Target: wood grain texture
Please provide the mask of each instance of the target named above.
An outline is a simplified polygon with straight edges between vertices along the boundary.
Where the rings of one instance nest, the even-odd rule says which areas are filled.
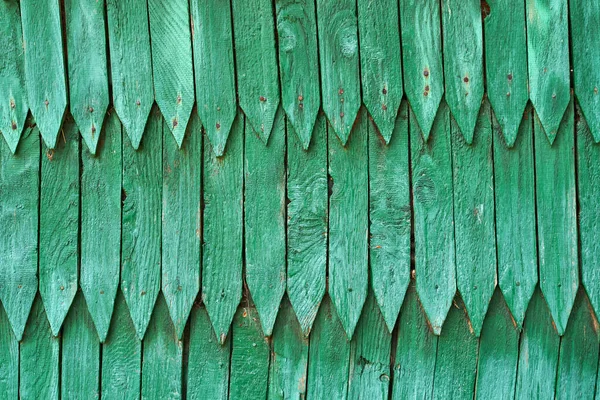
[[[427,141],[439,108],[444,91],[444,75],[442,59],[442,44],[440,12],[440,0],[399,0],[400,8],[400,19],[405,91],[417,123]]]
[[[389,142],[395,128],[397,115],[403,94],[402,75],[402,64],[400,50],[400,39],[398,5],[398,0],[358,0],[358,23],[360,38],[361,81],[362,85],[363,101],[386,143]]]
[[[17,340],[21,340],[28,316],[38,288],[38,242],[40,147],[39,130],[35,127],[31,127],[32,121],[28,119],[20,144],[14,156],[5,141],[0,141],[0,206],[0,223],[5,229],[0,230],[0,298]]]
[[[348,399],[388,399],[390,387],[391,365],[391,354],[392,336],[386,324],[373,293],[371,291],[367,297],[362,316],[351,344],[348,384]]]
[[[350,355],[350,344],[340,320],[329,297],[325,297],[321,305],[310,339],[308,373],[308,387],[307,398],[326,399],[342,399],[347,397]]]
[[[181,339],[190,311],[199,291],[200,285],[201,235],[202,229],[201,220],[202,136],[202,126],[198,117],[195,113],[191,118],[186,134],[187,138],[180,149],[164,122],[163,126],[162,193],[162,240],[161,244],[162,272],[161,278],[162,289],[177,335]]]
[[[489,105],[486,101],[482,106],[471,144],[467,144],[457,124],[452,120],[451,125],[453,168],[453,188],[457,286],[464,302],[471,326],[476,336],[479,336],[496,284],[496,248],[494,204],[494,194],[491,115]]]
[[[189,349],[187,376],[187,399],[198,400],[208,398],[218,400],[224,400],[228,399],[231,348],[231,338],[227,338],[224,344],[220,344],[215,334],[205,307],[193,306],[190,318]]]
[[[411,215],[410,192],[408,103],[402,103],[391,140],[387,143],[371,122],[369,126],[369,217],[370,221],[369,238],[369,255],[371,275],[371,286],[389,330],[393,330],[410,280],[411,246]]]
[[[15,153],[25,122],[29,108],[27,97],[27,89],[25,81],[24,50],[23,34],[21,22],[21,14],[18,0],[10,0],[0,3],[0,35],[3,39],[0,44],[0,52],[3,56],[3,61],[0,65],[0,129],[11,151]]]
[[[189,4],[187,0],[172,0],[167,2],[160,0],[149,0],[148,5],[151,38],[153,77],[156,101],[166,121],[166,125],[173,134],[177,143],[181,147],[194,104],[194,77],[193,72]]]
[[[519,355],[519,331],[513,320],[509,310],[500,290],[496,290],[490,304],[488,312],[481,333],[479,345],[479,355],[477,367],[477,377],[475,394],[477,399],[514,399],[517,371],[517,366]]]
[[[247,118],[247,123],[253,127],[263,142],[267,145],[280,101],[275,28],[272,2],[268,0],[232,0],[232,6],[234,21],[235,56],[237,71],[239,105]]]
[[[567,0],[527,0],[527,39],[530,98],[550,143],[554,142],[562,120],[570,100],[570,79],[568,35],[568,7]]]
[[[433,397],[447,399],[472,399],[476,376],[479,343],[476,337],[470,332],[469,320],[461,300],[458,296],[449,312],[448,317],[438,341],[437,354],[435,370]]]
[[[105,1],[91,0],[66,0],[65,4],[66,26],[66,39],[68,54],[68,67],[70,111],[90,152],[95,154],[103,123],[109,103],[108,71],[106,38]]]
[[[72,118],[67,118],[54,150],[50,149],[43,143],[42,147],[41,166],[39,244],[39,290],[53,334],[57,336],[78,289],[79,210],[80,188],[80,140],[78,130]]]
[[[279,43],[279,63],[282,98],[282,105],[292,128],[298,136],[304,150],[308,150],[321,101],[320,96],[316,14],[314,1],[308,0],[275,0],[276,12],[277,31]]]
[[[481,14],[481,5],[479,0],[442,0],[442,9],[444,52],[445,99],[467,143],[471,145],[484,91],[483,52],[483,44]]]
[[[535,189],[534,158],[531,106],[524,115],[513,147],[509,149],[504,140],[505,136],[496,118],[492,115],[494,173],[497,253],[498,263],[498,283],[517,326],[521,328],[528,304],[538,282]]]
[[[269,372],[270,351],[268,339],[264,337],[257,311],[251,306],[244,305],[239,308],[233,321],[232,346],[230,378],[230,399],[240,399],[244,398],[255,399],[264,399],[267,395],[268,378]]]
[[[600,214],[598,210],[598,196],[600,196],[600,187],[598,183],[600,179],[600,145],[595,143],[589,127],[579,108],[576,108],[575,123],[577,148],[576,153],[577,157],[578,213],[581,266],[581,280],[596,315],[600,315],[600,272],[597,267],[600,262]]]
[[[6,397],[11,399],[18,398],[19,384],[19,344],[13,332],[7,315],[3,307],[0,306],[0,390]]]
[[[317,13],[321,76],[322,106],[332,128],[341,141],[342,145],[346,144],[359,110],[361,103],[359,66],[359,50],[356,2],[351,0],[344,0],[333,2],[326,0],[317,0]]]
[[[596,377],[598,365],[598,352],[599,348],[598,333],[598,323],[584,290],[580,289],[576,298],[572,316],[561,342],[555,395],[555,399],[592,399],[594,395],[594,389],[596,385]]]
[[[123,144],[123,193],[121,255],[121,287],[132,317],[138,336],[141,340],[150,321],[155,302],[161,287],[162,184],[163,126],[163,118],[158,109],[154,108],[149,119],[144,135],[144,139],[136,151],[127,139]]]
[[[116,299],[112,325],[108,335],[102,347],[101,376],[101,398],[117,398],[131,400],[140,398],[142,358],[142,345],[136,335],[136,330],[128,310],[127,305],[120,290]]]
[[[120,280],[119,276],[121,253],[122,155],[122,127],[115,112],[107,116],[95,155],[83,151],[81,157],[81,207],[80,228],[81,232],[80,243],[80,286],[85,297],[88,309],[101,341],[105,340],[109,329],[115,298]]]
[[[286,285],[286,201],[285,193],[286,183],[285,153],[286,137],[284,113],[281,107],[276,115],[270,141],[266,147],[259,138],[259,133],[255,131],[247,123],[245,128],[244,169],[244,228],[245,250],[245,280],[260,319],[263,331],[267,336],[271,336],[281,299],[285,291]]]
[[[596,111],[600,106],[600,97],[598,93],[600,85],[600,73],[598,69],[600,62],[600,3],[577,0],[571,0],[569,4],[570,18],[571,22],[570,27],[574,92],[596,143],[600,141],[600,118]]]
[[[525,10],[525,4],[516,3],[511,0],[487,0],[491,12],[484,18],[485,40],[485,57],[487,94],[502,132],[502,136],[509,148],[515,144],[525,109],[529,98],[528,87],[527,52]]]
[[[329,255],[328,264],[329,294],[348,338],[351,338],[361,313],[362,308],[367,295],[368,281],[369,186],[368,169],[368,117],[366,111],[363,109],[352,132],[352,136],[344,148],[331,130],[328,135],[329,166],[328,164],[331,191],[329,202]]]
[[[183,342],[178,339],[175,329],[171,320],[164,296],[160,296],[157,300],[156,304],[143,346],[142,377],[142,384],[141,389],[142,399],[161,399],[176,400],[182,398],[182,370]]]
[[[100,394],[100,345],[93,321],[88,311],[83,294],[79,292],[67,317],[63,331],[61,346],[61,399],[98,399]]]
[[[232,320],[242,295],[242,279],[243,261],[242,257],[243,235],[243,210],[244,116],[240,113],[232,126],[227,153],[222,157],[216,157],[208,140],[204,140],[204,159],[203,192],[204,196],[202,266],[202,297],[220,344],[224,343]]]
[[[287,293],[303,332],[307,337],[315,319],[326,288],[327,248],[328,208],[327,153],[327,123],[324,113],[319,113],[312,136],[312,145],[305,151],[300,138],[291,133],[289,119],[287,126],[287,283]]]
[[[553,146],[548,140],[538,118],[535,119],[534,132],[538,237],[540,286],[552,315],[557,330],[560,335],[564,334],[579,284],[577,220],[574,145],[574,117],[573,104],[570,103]]]
[[[50,400],[59,399],[59,387],[60,367],[59,363],[60,351],[60,338],[53,336],[49,325],[41,298],[37,296],[33,304],[29,320],[20,347],[19,374],[19,399],[46,399]]]
[[[519,357],[515,397],[521,399],[534,398],[539,399],[554,398],[559,351],[560,338],[554,329],[551,316],[545,300],[540,290],[536,290],[529,305],[519,346]]]
[[[434,335],[428,324],[428,320],[419,302],[414,279],[412,279],[405,298],[398,322],[398,336],[395,356],[392,392],[392,399],[397,400],[411,398],[432,399],[436,356],[437,351],[438,337]]]
[[[138,149],[154,100],[154,93],[152,77],[152,66],[147,3],[143,1],[129,0],[107,0],[108,31],[109,35],[113,104],[134,149]]]
[[[25,76],[27,84],[28,103],[44,141],[49,148],[54,148],[67,104],[66,86],[60,9],[59,0],[25,0],[20,2],[23,33],[25,64]]]
[[[452,167],[450,116],[446,103],[442,103],[432,129],[431,136],[427,142],[417,124],[412,123],[415,119],[415,115],[411,113],[409,118],[410,124],[411,160],[414,226],[416,286],[420,301],[435,334],[439,335],[456,291],[455,241],[454,237]]]
[[[223,155],[232,124],[237,112],[235,71],[234,70],[233,37],[230,1],[226,0],[191,0],[192,36],[197,107],[197,111],[215,153],[219,157]]]
[[[306,399],[309,340],[304,334],[288,299],[284,297],[274,329],[272,339],[272,348],[270,366],[268,399],[295,399],[299,400]]]

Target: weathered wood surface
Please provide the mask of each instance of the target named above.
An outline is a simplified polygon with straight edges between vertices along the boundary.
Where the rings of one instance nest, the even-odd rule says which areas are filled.
[[[368,231],[369,227],[368,158],[368,127],[369,123],[367,113],[363,109],[348,141],[343,147],[338,137],[329,130],[328,135],[330,193],[329,204],[329,256],[328,263],[329,285],[329,294],[346,333],[351,338],[362,311],[368,288]]]
[[[21,340],[28,316],[38,288],[38,264],[39,204],[40,144],[38,128],[29,126],[25,128],[20,144],[14,156],[5,141],[0,141],[0,221],[2,228],[0,232],[0,299],[17,340]],[[28,124],[32,124],[31,119]]]
[[[410,195],[409,125],[408,106],[405,101],[401,107],[395,123],[394,132],[388,144],[373,124],[369,124],[369,216],[370,220],[369,237],[369,254],[371,277],[371,286],[389,330],[393,330],[410,278],[411,246],[411,218]]]
[[[109,101],[108,69],[107,60],[105,4],[105,0],[66,0],[65,4],[66,26],[66,40],[68,52],[68,65],[70,110],[77,124],[89,151],[95,155]]]
[[[450,115],[447,105],[442,102],[432,129],[431,137],[426,141],[422,132],[416,124],[410,124],[412,187],[413,201],[416,286],[421,303],[434,332],[439,335],[456,291],[455,246],[453,208],[453,190]],[[411,113],[410,122],[416,117]]]
[[[313,144],[305,151],[300,139],[290,132],[291,128],[289,122],[287,133],[287,284],[287,293],[304,334],[308,336],[326,289],[328,218],[328,205],[327,142],[328,129],[326,117],[321,112],[317,119],[312,137]]]
[[[39,291],[54,335],[58,336],[60,329],[78,289],[78,271],[80,179],[80,143],[78,129],[71,117],[65,124],[54,150],[42,144],[41,168],[39,238]]]
[[[3,56],[3,61],[0,65],[0,131],[3,135],[11,151],[15,153],[25,122],[29,108],[27,98],[27,89],[25,81],[25,73],[23,43],[23,35],[20,9],[18,0],[11,0],[0,3],[0,34],[3,39],[0,45],[0,52]]]
[[[359,54],[358,31],[356,11],[356,2],[349,0],[343,0],[336,2],[325,0],[317,0],[317,13],[321,76],[322,107],[328,119],[333,131],[338,137],[343,145],[348,141],[353,125],[358,114],[361,102],[359,64]]]

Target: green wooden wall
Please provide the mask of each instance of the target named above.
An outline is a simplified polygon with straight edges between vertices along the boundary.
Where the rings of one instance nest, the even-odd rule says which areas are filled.
[[[0,181],[0,398],[47,399],[359,399],[530,399],[587,399],[599,392],[600,229],[600,1],[575,0],[1,0],[0,5]]]

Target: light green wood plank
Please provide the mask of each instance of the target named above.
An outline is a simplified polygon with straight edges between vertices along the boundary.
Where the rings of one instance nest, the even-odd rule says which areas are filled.
[[[232,126],[227,153],[222,157],[216,157],[208,140],[204,140],[204,159],[203,192],[204,196],[202,270],[202,297],[220,344],[224,343],[242,294],[242,279],[243,261],[242,257],[243,235],[243,212],[244,116],[240,113]]]
[[[25,62],[25,75],[27,83],[28,103],[44,141],[49,148],[54,148],[67,104],[67,100],[61,22],[61,12],[58,0],[24,0],[20,2],[23,31]]]
[[[147,3],[143,1],[131,0],[107,0],[108,31],[109,35],[113,104],[134,149],[138,149],[154,100],[154,91],[152,77],[152,66]]]
[[[193,400],[209,399],[224,400],[228,398],[231,344],[229,337],[224,344],[220,344],[215,334],[205,307],[194,306],[191,313],[190,319],[189,352],[187,378],[187,398]]]
[[[312,136],[312,144],[306,152],[301,141],[293,132],[288,119],[287,132],[287,264],[287,292],[303,332],[307,337],[315,319],[326,288],[328,206],[327,157],[327,122],[324,113],[319,113]]]
[[[344,147],[330,129],[328,134],[329,170],[331,193],[329,200],[329,257],[328,262],[329,294],[336,309],[348,338],[352,337],[367,295],[368,281],[369,182],[368,171],[368,115],[363,108],[353,131],[353,135]]]
[[[519,352],[519,331],[514,322],[500,290],[496,290],[490,304],[488,313],[482,328],[479,347],[479,355],[477,371],[476,394],[476,399],[513,399],[515,394],[517,367]]]
[[[448,317],[438,341],[437,356],[435,369],[433,397],[443,399],[473,399],[474,393],[479,343],[477,339],[471,332],[468,318],[461,300],[458,296],[449,312]]]
[[[17,340],[21,340],[28,316],[38,288],[38,235],[40,150],[39,129],[32,127],[33,121],[28,119],[20,144],[14,156],[5,141],[0,141],[0,221],[0,226],[4,227],[0,232],[0,298]]]
[[[27,90],[25,82],[24,47],[19,0],[9,0],[0,3],[0,35],[3,39],[0,44],[0,52],[3,56],[3,61],[0,67],[0,129],[11,151],[15,152],[24,127],[29,108],[27,98]]]
[[[322,107],[335,133],[341,141],[342,145],[346,144],[359,111],[361,102],[359,64],[359,51],[356,2],[351,0],[330,1],[326,0],[317,0],[317,13],[320,60],[322,99]]]
[[[398,0],[358,0],[358,23],[360,38],[361,79],[364,104],[372,117],[386,143],[390,141],[391,137],[395,130],[396,118],[403,94],[402,77],[402,66],[400,50],[400,36],[398,4]]]
[[[561,340],[555,399],[593,399],[597,373],[599,344],[598,329],[598,324],[588,299],[582,288],[578,293],[572,315],[565,334]]]
[[[14,399],[18,398],[19,384],[19,345],[10,325],[7,315],[3,307],[0,304],[0,391],[9,399]]]
[[[548,141],[538,118],[535,118],[534,132],[538,237],[540,286],[548,305],[558,332],[561,336],[564,333],[579,285],[576,193],[574,147],[574,117],[573,106],[571,102],[566,112],[553,145]]]
[[[392,390],[392,399],[397,400],[411,398],[432,399],[435,365],[437,349],[438,337],[434,335],[428,325],[428,321],[418,299],[414,279],[410,283],[399,317],[397,343],[395,356],[393,385]]]
[[[560,339],[553,326],[552,319],[545,300],[540,291],[536,290],[529,305],[519,346],[519,358],[517,374],[516,399],[547,399],[554,398]]]
[[[150,320],[161,285],[162,177],[162,160],[163,118],[158,108],[154,108],[150,116],[140,147],[136,151],[128,139],[123,144],[123,191],[121,261],[121,287],[139,338],[142,339]]]
[[[181,339],[190,311],[199,291],[200,279],[201,215],[202,141],[202,127],[198,116],[193,114],[186,132],[187,139],[179,149],[168,128],[163,123],[163,165],[162,188],[162,241],[161,245],[162,261],[162,289],[177,335]]]
[[[372,291],[367,297],[362,316],[351,344],[350,361],[348,383],[348,399],[380,399],[387,400],[390,388],[392,335],[389,331]]]
[[[454,234],[451,137],[450,126],[450,115],[446,104],[442,102],[432,129],[431,136],[427,142],[415,121],[415,115],[411,113],[409,118],[410,124],[412,187],[413,199],[415,254],[416,288],[424,310],[435,334],[439,335],[443,324],[455,294],[456,289],[455,245]]]
[[[39,289],[53,334],[57,336],[72,303],[78,288],[78,272],[80,175],[80,139],[78,129],[70,115],[66,120],[54,150],[42,143],[40,201],[39,270]]]
[[[282,105],[290,122],[290,125],[298,136],[304,150],[308,150],[320,104],[319,72],[317,38],[317,26],[314,0],[276,0],[277,24],[277,31],[279,43],[279,59],[282,99]]]
[[[110,331],[102,348],[101,379],[102,398],[107,399],[115,398],[131,400],[140,398],[142,358],[142,345],[136,336],[136,331],[124,298],[120,290],[115,302],[115,311],[113,317],[113,321]]]
[[[486,74],[487,94],[501,129],[503,138],[508,146],[512,147],[515,143],[529,96],[528,89],[527,48],[525,23],[525,4],[508,0],[487,0],[491,12],[484,18],[485,40]]]
[[[524,115],[513,148],[508,148],[504,140],[505,136],[496,118],[492,115],[494,172],[497,253],[498,263],[498,283],[519,330],[522,325],[529,301],[538,282],[535,192],[534,157],[531,106]]]
[[[167,123],[168,128],[173,134],[177,143],[181,147],[194,104],[194,79],[193,75],[189,4],[187,0],[148,0],[151,39],[153,76],[156,101]]]
[[[243,306],[238,309],[233,322],[230,387],[229,399],[264,399],[267,395],[270,350],[268,340],[262,331],[257,311],[251,306]]]
[[[62,336],[61,359],[61,399],[98,399],[100,394],[100,343],[94,325],[87,308],[83,295],[79,292],[66,319]]]
[[[371,275],[371,286],[389,330],[393,330],[410,280],[411,244],[411,219],[409,169],[409,129],[408,104],[403,102],[394,126],[394,135],[388,144],[373,125],[369,124],[369,199],[370,207],[369,252]]]
[[[350,358],[350,344],[340,321],[329,297],[325,297],[322,303],[310,337],[307,398],[312,399],[346,399],[348,391],[349,364]]]
[[[300,400],[306,398],[307,386],[307,377],[309,342],[303,332],[289,301],[284,298],[273,333],[272,349],[270,366],[268,399],[295,399]]]
[[[550,143],[554,142],[562,120],[570,100],[570,79],[568,17],[568,7],[567,0],[527,0],[527,38],[530,99],[541,121],[542,125]]]
[[[280,102],[278,69],[275,36],[275,19],[273,14],[274,8],[270,0],[232,0],[232,6],[234,21],[235,56],[237,71],[239,105],[247,118],[247,123],[253,127],[263,142],[267,144],[275,120],[275,116]]]
[[[479,0],[442,0],[442,10],[444,53],[444,70],[446,93],[445,99],[458,126],[468,145],[473,141],[474,130],[476,126],[484,90],[483,55],[483,44],[481,14],[481,5]]]
[[[59,363],[60,353],[60,338],[53,336],[49,325],[41,298],[38,296],[33,304],[30,317],[20,347],[19,378],[20,389],[19,390],[19,399],[45,399],[50,400],[59,399],[59,387],[60,367]]]
[[[218,157],[223,155],[232,124],[237,111],[233,49],[233,35],[231,23],[231,8],[229,0],[190,0],[193,31],[192,37],[197,106],[197,110],[214,151]]]
[[[575,120],[577,153],[577,175],[579,211],[578,215],[581,264],[581,280],[597,317],[600,313],[600,271],[598,267],[600,263],[600,212],[598,212],[598,199],[600,195],[600,153],[600,145],[595,143],[586,120],[582,115],[581,111],[577,106]]]
[[[90,152],[95,154],[101,130],[109,102],[108,73],[106,44],[105,17],[105,0],[99,0],[65,0],[67,45],[68,55],[68,70],[70,102],[70,111]]]
[[[489,104],[485,102],[482,106],[474,132],[472,144],[468,145],[455,121],[451,121],[452,139],[454,214],[456,257],[457,285],[466,307],[471,326],[476,336],[479,336],[488,307],[496,286],[496,248],[494,202],[494,194],[491,117]]]
[[[81,176],[81,212],[80,223],[81,235],[80,285],[93,321],[101,341],[106,338],[109,328],[119,281],[121,250],[122,160],[122,127],[114,110],[107,117],[100,137],[95,155],[82,151]]]
[[[600,72],[598,68],[600,64],[600,3],[582,0],[569,0],[569,6],[571,26],[572,65],[574,82],[574,91],[580,106],[589,126],[595,142],[600,142],[600,117],[597,112],[600,106],[600,97],[598,93],[600,86]]]
[[[160,296],[157,301],[147,333],[143,343],[142,380],[141,392],[143,399],[177,400],[182,398],[182,372],[183,342],[178,339],[175,329],[171,320],[164,296]]]
[[[258,313],[263,331],[267,337],[271,335],[281,300],[286,288],[286,236],[285,232],[286,204],[285,190],[286,186],[285,156],[286,138],[284,113],[281,107],[276,115],[270,141],[265,148],[258,135],[248,123],[245,127],[244,199],[245,275],[247,285]]]
[[[438,111],[444,91],[444,75],[442,61],[442,47],[440,7],[439,0],[400,0],[400,18],[405,91],[416,121],[427,141]]]

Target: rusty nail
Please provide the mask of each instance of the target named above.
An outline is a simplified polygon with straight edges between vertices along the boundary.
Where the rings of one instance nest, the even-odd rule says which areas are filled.
[[[16,107],[16,105],[14,99],[11,99],[10,101],[10,105],[11,109],[15,109]]]
[[[506,96],[509,97],[510,97],[510,92],[507,92]]]
[[[426,69],[423,71],[423,75],[426,77],[430,76],[429,75],[429,71],[430,70]]]
[[[341,119],[342,118],[344,117],[344,113],[342,111],[340,114]]]
[[[301,95],[298,96],[298,101],[302,102],[303,100],[303,96]]]
[[[382,94],[386,95],[387,94],[387,90],[388,89],[384,88],[383,87]]]
[[[11,127],[14,131],[15,130],[17,129],[17,125],[15,121],[12,121]]]
[[[429,85],[426,85],[425,87],[425,91],[429,92],[430,90],[430,89]]]
[[[92,125],[92,126],[91,130],[92,134],[96,132],[96,128],[95,125]]]
[[[176,119],[174,119],[172,123],[173,124],[173,128],[177,127],[178,125],[178,120]]]
[[[507,77],[507,78],[510,82],[513,78],[513,75],[512,74],[508,74]]]
[[[92,113],[94,112],[94,108],[90,106],[89,108],[89,112]]]
[[[338,92],[339,95],[342,95],[344,92],[343,88],[340,88]]]
[[[265,102],[266,100],[267,99],[263,96],[260,96],[259,99],[261,102]]]
[[[467,83],[469,82],[469,78],[465,76],[463,79],[464,82]]]
[[[216,123],[216,129],[220,129],[221,126],[220,123]]]
[[[45,106],[48,107],[49,103],[50,102],[46,99],[44,102]]]
[[[140,106],[141,104],[140,100],[137,100],[136,103],[137,106]]]
[[[382,110],[385,111],[387,110],[387,107],[384,103],[382,106]]]
[[[430,92],[426,91],[422,94],[425,96],[428,96],[428,93]]]
[[[301,103],[297,106],[301,109],[303,109],[303,104]]]

